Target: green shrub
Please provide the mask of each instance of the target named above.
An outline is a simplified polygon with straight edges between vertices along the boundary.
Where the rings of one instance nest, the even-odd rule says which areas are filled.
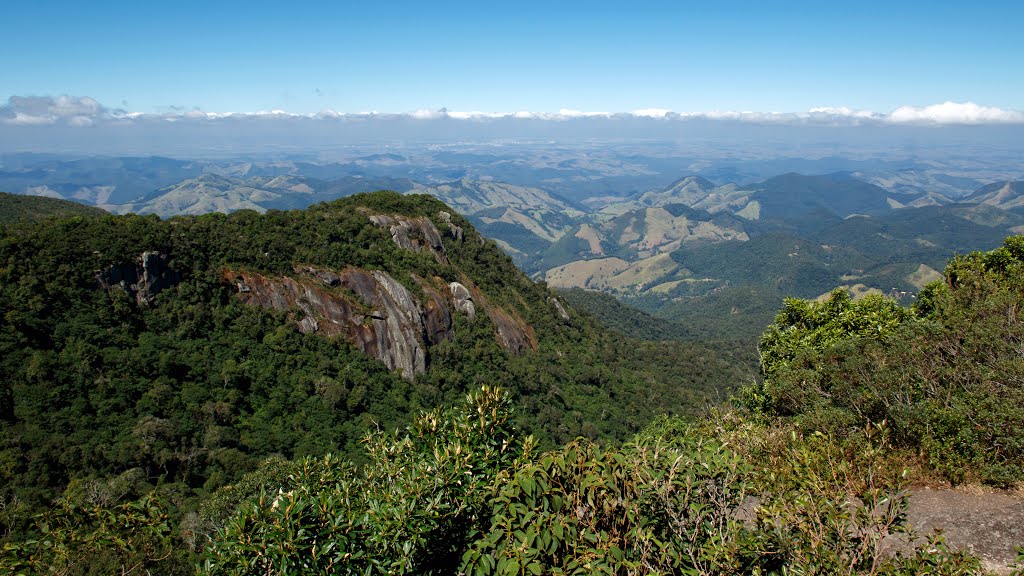
[[[510,399],[501,391],[486,387],[468,396],[465,403],[458,408],[421,414],[401,437],[377,431],[366,438],[369,462],[361,471],[330,456],[305,459],[297,463],[282,485],[242,507],[214,537],[203,571],[209,574],[249,574],[255,572],[319,574],[350,573],[413,574],[452,573],[462,552],[485,524],[488,496],[493,485],[505,483],[532,449],[532,438],[515,439],[509,423]]]
[[[1013,237],[1000,250],[955,257],[947,267],[944,280],[924,288],[914,309],[902,309],[892,301],[873,296],[854,303],[843,292],[836,292],[828,302],[818,303],[790,299],[762,337],[760,350],[764,382],[747,388],[741,395],[746,405],[765,415],[791,417],[803,431],[821,430],[842,436],[871,423],[888,422],[894,444],[919,458],[931,472],[953,483],[978,480],[1002,486],[1024,481],[1024,361],[1020,353],[1024,335],[1024,319],[1017,312],[1024,307],[1024,237]]]
[[[139,573],[155,570],[162,574],[189,574],[191,570],[187,556],[181,553],[169,520],[169,505],[152,493],[138,500],[111,506],[90,504],[64,498],[55,507],[36,518],[37,537],[6,545],[0,561],[0,569],[9,574],[50,574],[92,576]]]

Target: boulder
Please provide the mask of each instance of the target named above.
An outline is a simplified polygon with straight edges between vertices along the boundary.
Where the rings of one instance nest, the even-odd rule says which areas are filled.
[[[472,295],[468,288],[464,285],[458,282],[450,282],[449,289],[455,309],[456,310],[465,314],[472,320],[475,316],[476,310]]]
[[[454,239],[461,242],[464,238],[464,233],[463,229],[452,222],[452,217],[450,213],[446,211],[439,211],[438,216],[449,228],[449,235]]]

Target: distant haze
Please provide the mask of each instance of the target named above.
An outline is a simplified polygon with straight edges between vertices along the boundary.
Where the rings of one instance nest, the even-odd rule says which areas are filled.
[[[968,103],[950,103],[921,107],[903,107],[889,113],[824,108],[802,113],[764,113],[742,112],[684,113],[663,110],[644,110],[622,113],[591,113],[569,110],[552,113],[473,113],[442,110],[424,110],[399,114],[344,114],[328,110],[312,116],[279,111],[252,114],[202,112],[198,111],[143,114],[107,107],[89,97],[11,97],[0,109],[0,153],[25,152],[93,154],[175,155],[191,157],[317,153],[354,147],[425,145],[612,142],[617,141],[656,141],[698,146],[704,143],[740,149],[774,149],[780,153],[808,155],[807,146],[845,155],[865,148],[898,151],[979,148],[1010,152],[1024,148],[1024,113]]]

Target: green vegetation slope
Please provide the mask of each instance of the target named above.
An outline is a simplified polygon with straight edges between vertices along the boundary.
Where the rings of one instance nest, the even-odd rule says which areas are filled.
[[[65,218],[75,216],[101,216],[107,213],[101,209],[65,200],[35,196],[11,194],[0,192],[0,225],[7,225],[22,222],[39,222],[48,218]]]
[[[449,403],[483,383],[502,385],[518,406],[515,425],[548,448],[580,436],[603,442],[626,439],[659,413],[696,414],[713,398],[725,397],[744,377],[739,369],[706,347],[641,344],[608,333],[521,273],[501,250],[439,201],[426,197],[375,192],[292,212],[212,214],[162,220],[155,216],[108,216],[12,225],[0,241],[0,430],[2,531],[9,538],[24,536],[33,516],[63,494],[80,503],[84,493],[115,503],[155,491],[175,504],[174,523],[216,489],[237,481],[271,455],[294,458],[335,453],[358,461],[364,457],[359,442],[367,430],[398,428],[419,410]]]

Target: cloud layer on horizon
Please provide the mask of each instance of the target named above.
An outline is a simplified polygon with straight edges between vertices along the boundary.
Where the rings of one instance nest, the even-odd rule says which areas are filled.
[[[164,123],[258,119],[292,119],[350,121],[357,122],[375,119],[406,119],[420,121],[448,120],[482,122],[495,121],[558,121],[600,119],[632,119],[652,121],[672,121],[705,120],[777,125],[861,126],[866,124],[925,125],[977,125],[1024,124],[1024,112],[984,106],[971,102],[948,102],[921,107],[903,106],[887,113],[838,107],[821,107],[802,112],[717,111],[692,113],[652,108],[617,113],[584,111],[565,109],[553,113],[522,111],[503,113],[425,109],[402,113],[380,113],[372,112],[346,113],[328,109],[315,114],[296,114],[281,110],[253,112],[209,112],[197,110],[175,110],[164,113],[140,113],[105,107],[92,97],[58,96],[11,96],[5,104],[0,105],[0,124],[19,126],[42,126],[63,125],[75,127],[86,127],[99,124],[128,125],[139,123]]]

